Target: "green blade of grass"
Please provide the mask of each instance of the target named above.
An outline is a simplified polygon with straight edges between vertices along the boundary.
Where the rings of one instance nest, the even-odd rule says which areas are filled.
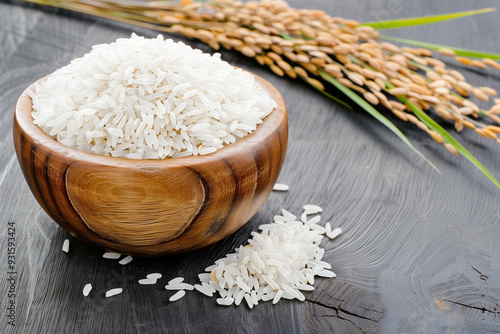
[[[430,43],[413,40],[394,37],[382,35],[378,37],[381,39],[413,45],[425,48],[434,50],[438,50],[444,48],[450,49],[455,51],[456,55],[461,56],[479,58],[488,58],[498,60],[500,60],[500,54],[484,52],[466,49],[459,48],[448,46]]]
[[[399,100],[409,106],[415,115],[425,124],[431,129],[435,131],[442,136],[445,141],[452,145],[455,149],[472,163],[477,168],[482,172],[500,189],[500,184],[495,178],[476,158],[451,135],[422,110],[409,101],[403,96],[397,96]]]
[[[422,25],[430,24],[445,21],[451,20],[468,16],[480,14],[490,12],[496,10],[495,8],[483,8],[485,9],[474,10],[461,12],[427,16],[415,17],[402,19],[398,19],[382,21],[376,21],[361,23],[360,26],[368,26],[372,27],[376,29],[386,29],[399,28]]]
[[[334,78],[327,73],[322,70],[318,71],[322,78],[329,82],[333,85],[343,93],[355,103],[358,105],[371,115],[395,134],[408,146],[430,165],[432,167],[439,172],[436,166],[425,157],[421,152],[417,150],[404,134],[390,121],[365,100],[359,96],[353,91],[347,87],[343,85]]]

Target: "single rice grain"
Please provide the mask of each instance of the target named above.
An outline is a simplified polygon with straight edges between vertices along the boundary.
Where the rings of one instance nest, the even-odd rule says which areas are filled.
[[[280,183],[276,183],[273,187],[273,190],[276,191],[287,191],[289,190],[289,186],[285,184]]]
[[[129,263],[133,260],[133,257],[131,256],[126,256],[126,257],[120,260],[119,263],[121,265],[125,265]]]
[[[103,258],[108,259],[119,259],[121,256],[121,254],[112,252],[107,252],[103,254]]]
[[[63,252],[68,253],[69,251],[69,240],[67,239],[65,239],[63,243],[62,250]]]
[[[83,294],[86,298],[87,297],[92,289],[92,285],[89,283],[85,285],[83,289]]]
[[[111,297],[122,293],[123,291],[123,289],[121,288],[113,288],[115,289],[108,290],[105,295],[106,299],[108,297]]]
[[[169,301],[172,302],[176,301],[180,299],[185,296],[186,292],[184,290],[180,290],[177,292],[169,298]]]

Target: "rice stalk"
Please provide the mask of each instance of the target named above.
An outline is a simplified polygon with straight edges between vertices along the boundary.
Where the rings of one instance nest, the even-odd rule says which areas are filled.
[[[497,91],[490,87],[477,87],[469,83],[463,74],[455,70],[449,70],[444,62],[434,57],[433,51],[455,62],[481,70],[487,68],[500,69],[500,64],[495,61],[500,55],[384,36],[370,25],[339,17],[332,17],[319,10],[294,9],[282,0],[267,0],[243,2],[231,0],[215,0],[205,3],[189,1],[183,1],[179,4],[167,1],[157,2],[116,1],[112,0],[76,0],[68,2],[60,0],[24,0],[29,2],[52,6],[174,34],[179,34],[201,41],[216,50],[222,48],[239,52],[265,66],[278,76],[301,79],[324,95],[347,106],[345,102],[328,92],[333,87],[340,89],[351,100],[375,117],[408,144],[407,140],[392,123],[373,112],[371,105],[388,109],[399,119],[412,123],[453,154],[461,153],[494,182],[500,189],[500,185],[489,172],[446,131],[431,119],[428,114],[445,122],[452,122],[458,132],[468,129],[482,137],[500,142],[498,137],[500,121],[500,100],[496,99]],[[418,19],[414,18],[391,24],[414,24],[429,23],[491,11],[487,9]],[[388,40],[417,46],[408,47],[391,44]]]

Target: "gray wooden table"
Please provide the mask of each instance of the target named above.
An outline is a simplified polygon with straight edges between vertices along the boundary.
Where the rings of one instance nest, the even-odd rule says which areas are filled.
[[[154,259],[137,259],[125,266],[102,258],[103,250],[89,246],[71,237],[48,217],[36,202],[25,182],[15,157],[12,136],[13,109],[19,95],[30,83],[89,51],[92,45],[110,42],[135,32],[150,37],[156,36],[156,32],[117,24],[50,8],[43,8],[13,1],[0,3],[0,261],[2,275],[0,281],[0,333],[409,333],[500,333],[500,191],[464,158],[452,156],[418,129],[388,116],[441,171],[437,173],[384,127],[360,110],[350,111],[319,95],[301,82],[280,78],[243,56],[227,51],[221,52],[224,60],[254,72],[274,84],[284,97],[289,113],[290,135],[287,157],[279,181],[290,185],[290,191],[282,193],[273,192],[257,215],[239,231],[217,244],[188,254]],[[191,291],[177,303],[168,302],[170,294],[163,288],[168,279],[181,275],[193,284],[204,268],[245,242],[258,225],[268,222],[282,207],[296,213],[306,203],[316,203],[324,208],[323,219],[343,228],[344,232],[337,240],[324,243],[326,261],[331,263],[338,278],[318,280],[305,302],[284,301],[277,304],[261,303],[251,310],[245,306],[220,307],[213,299]],[[324,0],[292,0],[292,6],[322,9],[331,15],[367,21],[441,13],[498,6],[497,1]],[[498,12],[450,22],[385,32],[389,35],[500,53],[500,16]],[[456,137],[500,179],[500,146],[466,131]],[[467,70],[455,65],[466,73],[471,83],[500,89],[500,73]],[[136,281],[151,272],[161,272],[164,276],[155,286],[140,286]],[[8,254],[9,226],[15,229],[15,266],[9,269]],[[122,286],[125,292],[113,298],[104,298],[105,290]],[[208,51],[203,44],[177,36],[168,36]],[[82,296],[82,287],[91,282],[95,288],[88,298]],[[15,327],[8,324],[11,304],[15,303]],[[70,253],[64,254],[60,248],[67,237],[71,242]]]

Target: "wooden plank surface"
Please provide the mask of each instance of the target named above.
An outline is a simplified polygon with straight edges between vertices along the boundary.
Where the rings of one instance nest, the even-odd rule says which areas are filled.
[[[290,185],[290,191],[282,193],[273,192],[257,215],[235,234],[216,244],[191,253],[157,259],[137,258],[126,266],[102,258],[103,250],[91,247],[71,237],[48,217],[36,202],[25,182],[15,157],[12,136],[13,109],[18,97],[29,84],[89,51],[91,46],[128,36],[134,31],[148,37],[157,36],[155,32],[93,19],[85,16],[10,1],[0,3],[0,211],[1,312],[0,333],[387,333],[500,333],[500,191],[463,158],[451,156],[421,131],[392,118],[415,144],[442,172],[437,173],[378,122],[359,110],[350,111],[321,96],[300,82],[277,77],[251,60],[232,52],[222,51],[222,59],[260,75],[275,85],[284,97],[289,113],[290,136],[287,157],[279,181]],[[251,310],[247,306],[221,307],[212,299],[191,291],[177,303],[167,302],[171,294],[163,288],[170,278],[181,276],[193,284],[204,268],[245,242],[258,225],[268,222],[282,207],[297,213],[308,202],[324,207],[323,219],[343,228],[344,232],[337,240],[324,243],[325,257],[337,274],[336,279],[319,279],[305,302],[284,301],[277,304],[261,303]],[[465,1],[352,0],[348,1],[294,0],[289,3],[295,7],[323,9],[331,15],[368,21],[450,12],[498,6],[495,0]],[[394,36],[500,53],[500,14],[496,12],[451,22],[386,32]],[[456,137],[500,179],[500,146],[465,131]],[[8,325],[9,278],[8,251],[8,222],[15,226],[16,250],[15,279],[16,327]],[[469,71],[460,66],[453,66],[465,72],[471,83],[500,89],[499,72]],[[135,282],[150,272],[162,272],[163,278],[155,286],[141,286]],[[125,292],[113,298],[104,298],[105,290],[122,286]],[[92,283],[95,290],[85,299],[81,291],[86,283]],[[203,44],[176,36],[168,36],[209,51]],[[69,254],[60,251],[65,238],[71,241]]]

